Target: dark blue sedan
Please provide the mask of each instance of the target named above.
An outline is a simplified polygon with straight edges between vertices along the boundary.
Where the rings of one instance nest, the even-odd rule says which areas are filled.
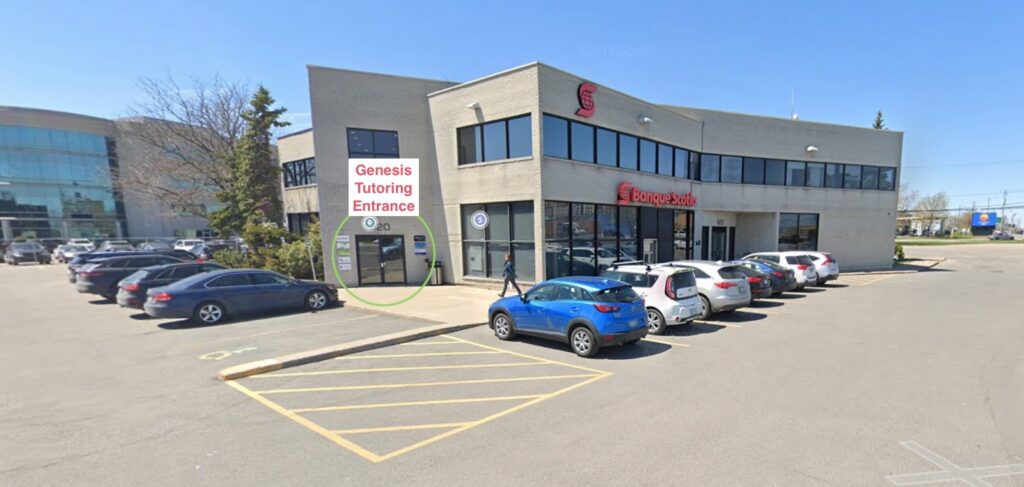
[[[202,273],[181,280],[167,286],[153,288],[148,291],[144,309],[148,315],[159,318],[190,318],[202,324],[215,324],[221,322],[229,315],[238,315],[301,307],[316,311],[336,303],[338,299],[336,286],[318,281],[295,280],[275,272],[253,269],[232,269]]]
[[[636,343],[646,336],[648,330],[646,311],[643,300],[628,284],[615,280],[596,277],[568,277],[553,279],[539,283],[522,296],[507,297],[494,302],[489,309],[490,325],[498,339],[508,340],[519,334],[528,335],[568,343],[576,354],[583,357],[594,356],[600,347]]]

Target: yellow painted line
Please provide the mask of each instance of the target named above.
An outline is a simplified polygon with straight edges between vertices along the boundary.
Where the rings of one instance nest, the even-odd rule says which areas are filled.
[[[261,374],[250,377],[254,378],[263,378],[286,377],[308,376],[346,374],[380,372],[393,372],[427,370],[463,369],[505,367],[543,365],[548,365],[548,362],[516,362],[514,363],[480,364],[464,365],[423,366],[413,367],[372,368],[364,369],[347,369],[307,372],[266,374]]]
[[[463,426],[469,423],[462,422],[457,423],[449,423],[427,424],[396,426],[354,429],[333,431],[333,433],[340,434],[352,434],[367,433],[384,432],[405,431],[431,429],[453,428]]]
[[[336,357],[335,360],[353,360],[376,359],[404,358],[417,357],[450,356],[476,355],[497,354],[501,352],[491,351],[465,351],[463,352],[443,352],[421,353],[397,354],[365,355],[356,355]]]
[[[594,374],[575,374],[571,375],[540,376],[507,378],[462,380],[397,384],[383,384],[348,386],[284,389],[276,389],[255,391],[259,394],[274,394],[340,391],[386,389],[439,386],[473,384],[516,382],[565,379],[594,377]]]
[[[743,326],[741,325],[726,323],[716,322],[718,323],[712,323],[715,325],[722,326],[730,328],[743,328]]]
[[[646,337],[642,340],[665,345],[673,346],[690,347],[691,345],[685,343],[668,341],[664,340],[657,339]]]
[[[326,429],[321,426],[290,411],[272,401],[266,399],[234,381],[228,381],[225,383],[281,415],[318,434],[338,445],[349,450],[365,459],[375,463],[382,461],[382,457]]]
[[[443,335],[446,337],[461,342],[490,350],[498,351],[507,354],[533,360],[542,361],[549,364],[559,365],[595,373],[598,374],[607,374],[608,372],[581,366],[566,363],[547,359],[502,349],[478,343],[449,335]]]
[[[596,381],[612,375],[611,373],[602,373],[602,374],[581,382],[548,394],[542,395],[536,398],[479,420],[469,423],[461,427],[456,428],[419,442],[381,456],[375,463],[396,457],[425,446],[494,420],[546,400],[576,389]]]
[[[338,411],[402,407],[421,406],[447,404],[456,404],[490,402],[509,401],[531,399],[535,399],[546,395],[532,395],[501,396],[453,399],[449,399],[418,401],[387,403],[382,403],[347,405],[321,407],[315,408],[304,408],[292,409],[291,412],[296,413],[304,413]]]

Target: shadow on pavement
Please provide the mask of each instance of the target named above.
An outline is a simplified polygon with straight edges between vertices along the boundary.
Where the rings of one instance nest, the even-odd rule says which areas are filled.
[[[762,320],[768,316],[762,313],[758,313],[755,311],[747,311],[745,308],[728,313],[721,313],[713,315],[714,321],[729,323],[744,323]]]
[[[258,319],[278,317],[282,316],[303,314],[314,315],[334,309],[341,309],[340,305],[325,308],[319,311],[310,311],[302,308],[267,311],[259,313],[233,315],[229,314],[223,322],[212,325],[192,321],[191,319],[182,319],[160,323],[157,327],[167,330],[181,330],[196,329],[220,326],[226,326],[243,323]]]
[[[787,300],[792,300],[803,299],[807,297],[802,294],[796,294],[800,291],[790,291],[785,293],[780,294],[771,298],[764,298],[766,299],[779,300],[783,302]]]
[[[596,355],[591,359],[598,359],[621,360],[641,358],[662,353],[672,348],[671,346],[642,341],[634,345],[612,346],[600,349]],[[560,352],[573,356],[575,355],[568,344],[529,336],[519,335],[514,340]]]
[[[780,307],[784,306],[784,303],[776,301],[764,301],[762,298],[757,300],[753,301],[749,307],[753,309],[768,309]]]
[[[103,298],[99,298],[101,299],[95,299],[88,301],[89,304],[98,305],[108,305],[116,303],[112,300],[110,300]]]
[[[817,287],[822,288],[829,289],[836,288],[845,288],[850,286],[847,284],[831,283],[827,283],[819,286]]]
[[[154,318],[143,312],[139,312],[134,314],[129,315],[129,318],[136,320],[150,320]]]
[[[814,287],[807,287],[801,290],[796,290],[792,292],[801,293],[816,293],[823,292],[826,290],[825,289]]]
[[[662,336],[687,337],[717,332],[727,327],[720,325],[712,323],[694,321],[686,325],[670,326]],[[652,335],[654,338],[658,335]]]

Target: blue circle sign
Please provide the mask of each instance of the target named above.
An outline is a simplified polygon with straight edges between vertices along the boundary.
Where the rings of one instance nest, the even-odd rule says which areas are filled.
[[[478,230],[482,230],[488,226],[489,222],[489,217],[487,213],[482,210],[478,210],[471,215],[471,225]]]
[[[362,228],[367,231],[373,231],[377,228],[378,224],[378,218],[371,216],[367,216],[362,221]]]

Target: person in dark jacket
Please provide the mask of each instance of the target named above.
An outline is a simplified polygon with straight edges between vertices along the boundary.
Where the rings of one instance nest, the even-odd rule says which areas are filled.
[[[503,288],[499,296],[504,297],[510,283],[515,289],[520,296],[522,296],[522,292],[517,283],[514,263],[511,254],[505,254],[504,271],[503,270],[504,281]]]

